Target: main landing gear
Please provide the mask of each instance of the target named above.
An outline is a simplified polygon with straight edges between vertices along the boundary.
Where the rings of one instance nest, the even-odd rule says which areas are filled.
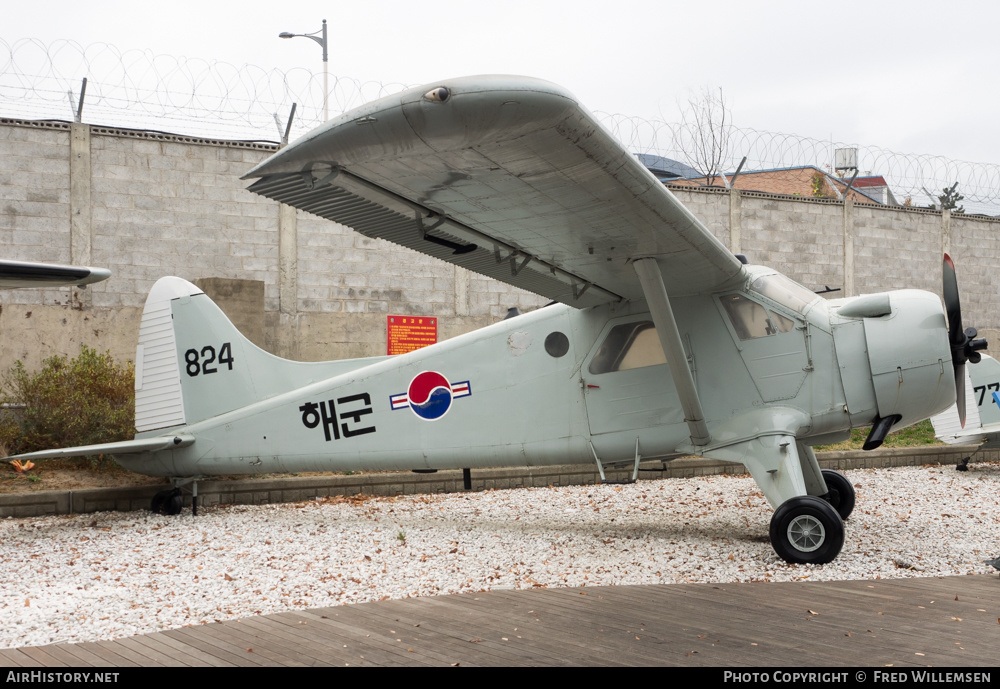
[[[854,487],[844,475],[834,470],[824,469],[822,473],[828,490],[827,494],[820,497],[829,503],[838,513],[842,520],[847,520],[854,508],[856,497]]]
[[[823,469],[822,473],[828,492],[821,496],[800,496],[792,498],[780,505],[772,517],[770,525],[770,539],[772,546],[779,556],[787,562],[795,564],[824,564],[830,562],[838,555],[844,544],[844,522],[853,511],[855,504],[855,491],[849,480],[839,472]]]
[[[840,552],[845,538],[843,520],[831,504],[818,497],[806,495],[791,498],[778,507],[771,519],[769,535],[772,546],[778,555],[787,562],[795,564],[824,564],[832,561]]]

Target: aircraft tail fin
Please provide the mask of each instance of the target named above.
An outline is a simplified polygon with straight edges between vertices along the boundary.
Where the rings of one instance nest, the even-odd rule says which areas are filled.
[[[165,429],[193,424],[274,396],[372,363],[385,357],[313,363],[287,361],[260,349],[241,334],[216,304],[195,285],[178,277],[164,277],[157,281],[150,292],[143,312],[136,358],[136,434],[161,433]]]

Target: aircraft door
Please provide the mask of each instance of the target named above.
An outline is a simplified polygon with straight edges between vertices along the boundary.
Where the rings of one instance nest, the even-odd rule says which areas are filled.
[[[590,429],[593,435],[620,431],[659,427],[668,424],[682,424],[684,420],[674,384],[669,372],[656,329],[648,316],[612,321],[603,331],[595,348],[584,362],[582,371]]]
[[[741,293],[723,295],[719,301],[743,360],[763,400],[769,402],[790,399],[796,396],[805,379],[809,363],[809,359],[805,339],[805,324],[797,318],[784,314],[772,307],[767,307]]]

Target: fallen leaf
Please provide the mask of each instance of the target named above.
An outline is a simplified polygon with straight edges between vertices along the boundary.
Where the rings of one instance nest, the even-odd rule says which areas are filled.
[[[819,613],[814,611],[810,609],[808,610],[809,614],[814,615],[819,615]]]

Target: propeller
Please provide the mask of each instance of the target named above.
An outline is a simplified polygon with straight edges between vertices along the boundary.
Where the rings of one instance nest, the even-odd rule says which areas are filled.
[[[945,253],[943,267],[943,295],[949,330],[949,338],[955,375],[957,406],[961,424],[964,429],[966,417],[965,378],[965,362],[978,363],[981,359],[979,351],[987,348],[987,342],[983,339],[975,339],[979,333],[972,327],[963,329],[962,325],[960,300],[954,263],[949,255]]]

